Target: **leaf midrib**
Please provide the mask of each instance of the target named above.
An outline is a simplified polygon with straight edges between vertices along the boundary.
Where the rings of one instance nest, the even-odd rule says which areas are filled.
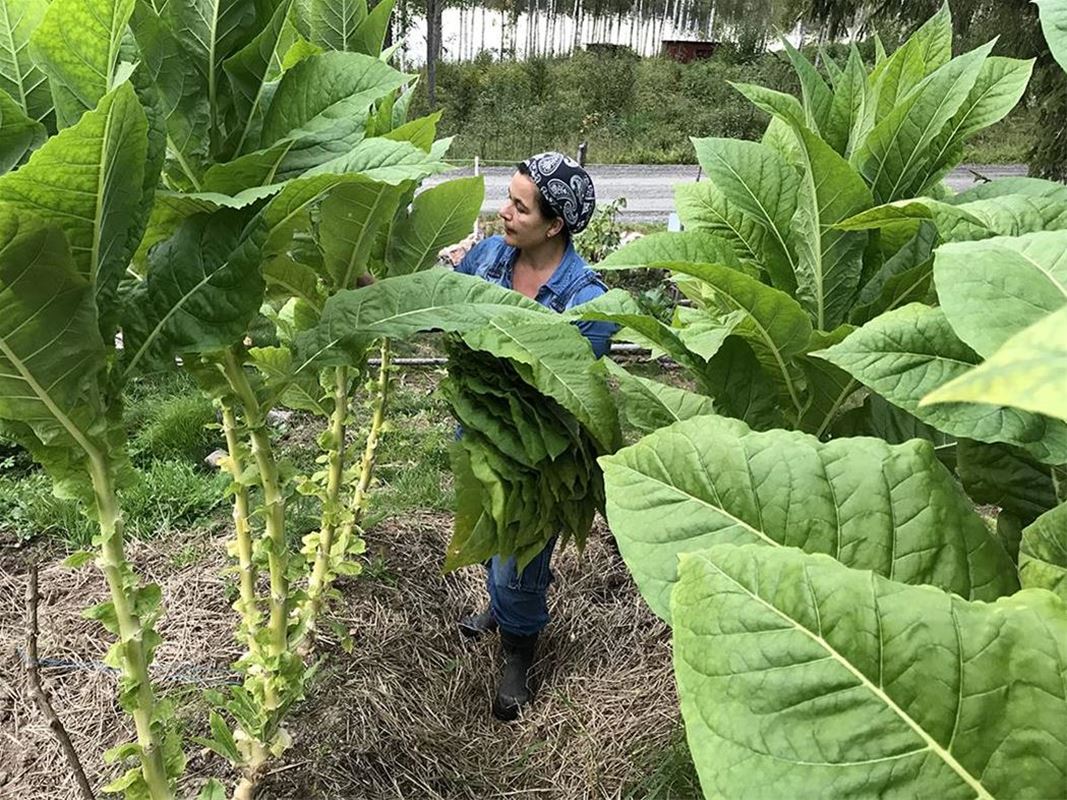
[[[974,791],[980,800],[996,800],[982,784],[973,776],[944,748],[930,735],[880,687],[876,685],[823,637],[812,632],[799,621],[752,591],[708,559],[709,564],[721,575],[743,593],[788,623],[797,631],[813,641],[859,681],[862,687],[866,689],[920,737],[930,751],[947,765]],[[809,579],[808,584],[814,594],[814,587]]]

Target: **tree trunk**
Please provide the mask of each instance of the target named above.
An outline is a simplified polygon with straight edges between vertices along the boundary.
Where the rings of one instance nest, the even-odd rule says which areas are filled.
[[[425,0],[427,30],[426,41],[427,49],[426,53],[428,102],[431,110],[436,109],[436,66],[438,50],[436,41],[439,36],[438,21],[438,7],[441,0]]]

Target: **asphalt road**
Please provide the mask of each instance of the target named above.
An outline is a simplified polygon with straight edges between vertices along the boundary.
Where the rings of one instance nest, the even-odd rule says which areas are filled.
[[[632,222],[665,222],[673,209],[673,191],[677,184],[696,180],[699,172],[697,165],[592,165],[588,167],[596,187],[598,202],[607,202],[620,197],[626,198],[626,206],[621,215],[624,220]],[[974,185],[977,179],[974,172],[993,178],[1027,175],[1026,164],[1007,165],[963,165],[954,170],[946,179],[950,187],[957,192]],[[503,202],[508,182],[514,171],[508,167],[489,167],[481,170],[486,180],[486,198],[482,213],[494,213]],[[463,168],[426,182],[430,185],[450,177],[457,177],[474,174],[472,168]]]

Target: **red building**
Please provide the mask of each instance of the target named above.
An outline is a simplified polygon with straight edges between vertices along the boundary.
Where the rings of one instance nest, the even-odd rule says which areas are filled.
[[[669,40],[662,40],[662,53],[667,57],[682,63],[688,63],[695,60],[711,58],[720,43],[713,41]]]

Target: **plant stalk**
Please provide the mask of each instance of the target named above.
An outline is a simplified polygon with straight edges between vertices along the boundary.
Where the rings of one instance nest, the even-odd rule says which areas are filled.
[[[247,643],[251,649],[255,646],[255,636],[261,621],[255,591],[256,569],[252,556],[253,549],[251,527],[249,521],[249,493],[247,487],[239,482],[244,469],[241,459],[236,417],[232,405],[222,404],[223,425],[229,456],[229,470],[236,484],[233,507],[233,514],[239,571],[240,614],[244,624]]]
[[[265,418],[246,375],[232,348],[225,353],[223,366],[227,380],[243,405],[254,457],[258,466],[265,508],[265,531],[270,544],[268,555],[268,566],[270,578],[270,655],[279,656],[288,651],[288,606],[287,545],[284,528],[284,496],[281,490],[279,473],[267,431]]]
[[[329,454],[329,465],[322,526],[312,573],[309,580],[308,593],[309,608],[307,622],[309,635],[313,636],[317,620],[329,582],[330,556],[337,528],[336,513],[340,501],[341,485],[343,480],[346,426],[349,398],[349,374],[346,366],[336,367],[334,394],[334,408],[331,416],[330,429],[331,448]]]
[[[352,515],[342,528],[342,535],[347,541],[361,521],[374,471],[376,459],[376,453],[384,425],[389,389],[389,373],[391,364],[389,339],[383,339],[380,352],[380,363],[378,377],[376,382],[371,427],[367,437],[361,463],[360,479],[352,499]]]
[[[98,510],[101,539],[101,553],[98,562],[107,580],[119,629],[120,645],[125,673],[137,684],[137,703],[132,713],[141,750],[141,762],[142,774],[152,800],[172,800],[173,796],[164,765],[161,744],[153,725],[155,702],[143,642],[143,627],[131,604],[124,578],[124,570],[128,568],[124,552],[122,519],[109,467],[100,454],[90,454],[90,468]]]

